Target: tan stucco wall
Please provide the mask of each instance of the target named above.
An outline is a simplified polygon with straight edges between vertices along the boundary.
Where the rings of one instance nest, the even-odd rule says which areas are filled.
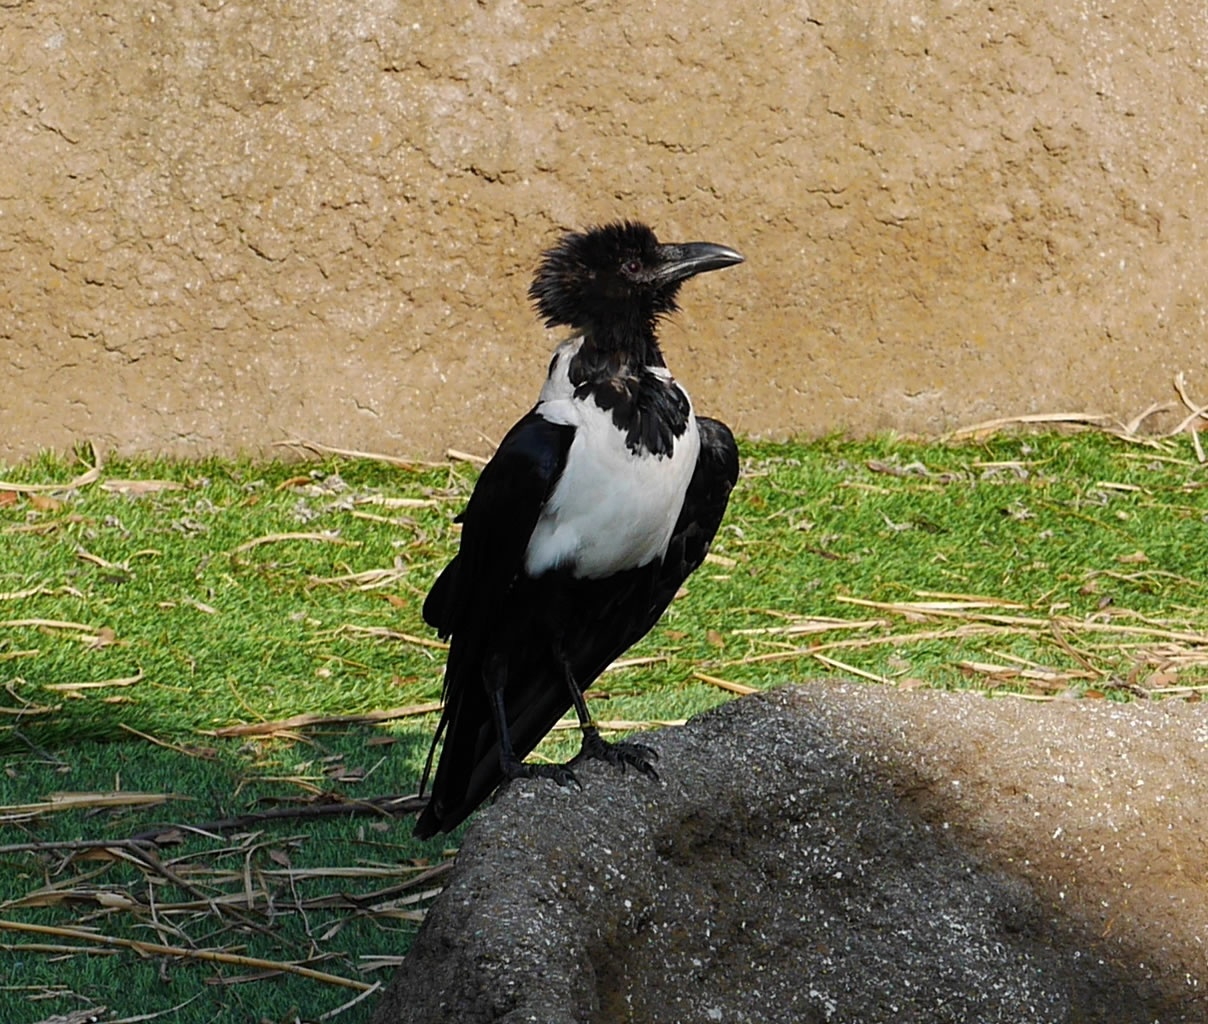
[[[532,402],[552,346],[523,297],[536,254],[560,228],[628,215],[648,219],[666,239],[706,239],[739,247],[748,263],[689,284],[682,313],[663,333],[669,363],[702,408],[749,434],[897,429],[932,433],[996,415],[1078,408],[1130,416],[1170,392],[1177,369],[1208,397],[1204,339],[1208,266],[1208,8],[1193,2],[887,2],[550,2],[187,2],[114,5],[70,0],[0,5],[0,368],[0,459],[94,438],[103,449],[191,454],[259,448],[294,435],[336,446],[427,456],[452,445],[479,450]]]

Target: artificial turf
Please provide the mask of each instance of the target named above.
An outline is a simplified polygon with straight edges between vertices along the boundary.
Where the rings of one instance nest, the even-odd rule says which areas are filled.
[[[408,467],[334,456],[315,462],[114,460],[98,467],[86,451],[76,461],[47,456],[0,471],[0,921],[0,1021],[24,1024],[89,1006],[108,1006],[109,1017],[201,1021],[368,1020],[373,995],[348,1005],[406,950],[455,836],[420,844],[410,838],[410,819],[371,816],[265,821],[205,836],[188,829],[240,813],[415,791],[435,717],[444,654],[419,615],[424,593],[457,544],[453,518],[469,494],[477,469],[467,461]],[[649,637],[592,688],[594,714],[607,724],[679,721],[747,689],[839,673],[899,686],[974,687],[1023,699],[1196,699],[1208,680],[1208,619],[1204,599],[1208,477],[1186,438],[1131,444],[1104,433],[1002,435],[960,444],[881,439],[743,444],[743,473],[711,555]],[[150,864],[123,839],[180,825]],[[228,953],[226,962],[129,947],[132,942]],[[577,741],[569,730],[542,744],[540,756],[565,757]],[[121,947],[71,934],[73,929],[127,941]],[[70,807],[50,797],[67,792],[91,794]],[[119,844],[106,849],[66,849],[78,840]],[[138,807],[135,792],[164,798]]]

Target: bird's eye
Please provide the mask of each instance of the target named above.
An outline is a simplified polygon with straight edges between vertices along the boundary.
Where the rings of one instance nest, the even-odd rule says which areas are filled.
[[[623,264],[623,269],[627,275],[636,275],[641,269],[641,262],[637,259],[629,259]]]

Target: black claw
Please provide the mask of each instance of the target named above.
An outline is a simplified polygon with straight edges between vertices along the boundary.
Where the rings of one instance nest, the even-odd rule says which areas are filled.
[[[598,759],[619,767],[623,771],[630,765],[650,779],[657,781],[658,775],[651,762],[658,760],[659,755],[654,749],[644,744],[633,742],[619,742],[611,743],[603,739],[595,729],[584,729],[583,741],[579,754],[569,763],[574,764],[591,759]]]
[[[582,786],[571,768],[567,764],[548,765],[551,770],[548,776],[558,783],[559,785],[564,787],[572,784],[582,792]]]
[[[564,787],[572,784],[581,790],[582,787],[569,764],[532,764],[516,760],[509,764],[504,765],[504,771],[509,779],[526,779],[543,778],[551,780]]]

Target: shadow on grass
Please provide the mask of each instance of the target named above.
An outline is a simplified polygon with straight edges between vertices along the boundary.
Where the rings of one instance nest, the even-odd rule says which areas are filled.
[[[347,1005],[333,1020],[367,1020],[377,984],[409,946],[423,910],[439,889],[454,837],[419,844],[410,834],[414,818],[366,810],[362,802],[376,796],[413,794],[429,739],[428,730],[412,722],[404,727],[354,727],[252,741],[221,739],[204,748],[170,749],[141,740],[119,743],[87,741],[49,751],[39,746],[37,732],[20,732],[31,748],[0,758],[4,842],[0,847],[0,1020],[20,1024],[87,1008],[107,1007],[114,1019],[159,1013],[174,1021],[293,1020],[300,1006],[307,1021]],[[268,812],[292,814],[214,832],[212,822]],[[149,832],[156,834],[157,846],[130,841]]]

